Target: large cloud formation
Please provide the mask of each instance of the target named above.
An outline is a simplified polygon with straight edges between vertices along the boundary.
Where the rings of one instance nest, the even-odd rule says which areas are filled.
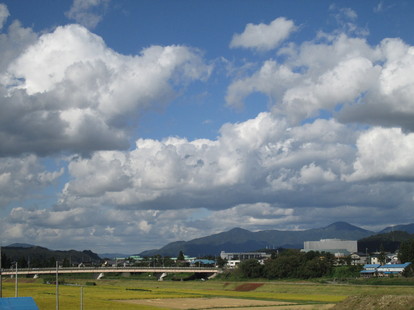
[[[130,56],[120,55],[107,47],[101,38],[78,25],[70,25],[56,28],[52,33],[44,34],[22,51],[0,74],[0,94],[2,98],[0,109],[0,142],[2,146],[0,156],[13,155],[30,152],[42,155],[63,151],[87,153],[102,149],[124,149],[128,147],[127,118],[134,122],[140,116],[140,112],[155,105],[159,106],[176,96],[175,88],[181,84],[208,76],[210,68],[203,63],[200,53],[196,50],[181,46],[152,46],[142,51],[140,55]]]
[[[298,122],[307,118],[317,117],[322,109],[335,114],[339,120],[349,123],[355,122],[375,125],[400,126],[408,130],[414,130],[413,124],[409,120],[413,118],[414,108],[411,99],[413,95],[414,81],[411,73],[414,68],[414,47],[408,45],[399,39],[385,39],[377,46],[371,47],[364,38],[353,38],[343,34],[331,37],[325,37],[320,41],[304,43],[300,46],[291,46],[278,52],[290,58],[287,62],[280,64],[274,60],[267,60],[258,71],[249,76],[234,81],[228,88],[227,99],[228,104],[240,106],[245,98],[253,92],[262,92],[272,99],[274,113],[285,115],[293,121]]]
[[[275,52],[274,56],[258,63],[253,71],[242,71],[229,82],[225,99],[228,106],[244,106],[247,97],[257,92],[269,97],[269,110],[243,122],[223,124],[216,139],[189,140],[183,137],[166,137],[162,140],[138,138],[130,147],[131,129],[145,110],[168,104],[191,81],[208,79],[212,69],[197,49],[181,46],[150,46],[137,55],[122,55],[108,48],[100,37],[80,25],[66,25],[39,36],[15,21],[0,38],[6,45],[0,49],[8,62],[0,60],[0,192],[15,193],[2,196],[1,205],[10,209],[9,215],[1,221],[5,240],[31,239],[57,248],[62,239],[74,248],[78,243],[104,250],[121,250],[140,241],[140,250],[161,246],[169,241],[192,238],[240,226],[249,229],[297,228],[321,226],[340,218],[374,229],[387,224],[390,217],[396,223],[405,222],[412,207],[413,195],[414,163],[411,155],[414,148],[413,128],[414,48],[400,39],[388,38],[373,46],[348,23],[349,32],[320,33],[312,40],[296,44],[287,41],[290,34],[299,28],[287,18],[278,18],[269,24],[248,25],[243,33],[233,36],[230,46]],[[33,193],[26,188],[48,188],[66,173],[62,189],[52,208],[9,205],[15,196],[27,197]],[[64,153],[67,169],[45,167],[39,158]],[[11,45],[11,37],[19,37],[22,44]],[[347,9],[346,14],[354,20],[357,16]]]

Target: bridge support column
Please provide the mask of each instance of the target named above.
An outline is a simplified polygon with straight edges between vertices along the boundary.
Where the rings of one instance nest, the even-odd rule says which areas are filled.
[[[161,273],[163,274],[158,274],[156,275],[158,279],[158,281],[163,281],[163,278],[167,276],[167,273]]]

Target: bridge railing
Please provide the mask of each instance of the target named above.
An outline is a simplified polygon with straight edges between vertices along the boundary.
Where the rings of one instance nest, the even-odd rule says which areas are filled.
[[[58,273],[78,273],[85,273],[89,272],[94,273],[117,272],[151,272],[160,271],[168,273],[169,272],[218,272],[219,269],[215,267],[140,267],[130,266],[128,267],[60,267],[57,269]],[[49,267],[51,268],[18,268],[17,270],[12,268],[10,269],[2,269],[1,272],[4,275],[9,275],[17,273],[19,274],[52,273],[56,273],[56,268]]]

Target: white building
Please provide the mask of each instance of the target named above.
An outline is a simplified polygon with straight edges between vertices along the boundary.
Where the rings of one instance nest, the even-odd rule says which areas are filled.
[[[236,260],[241,261],[249,259],[255,259],[259,260],[271,256],[264,252],[234,252],[230,253],[223,251],[221,251],[220,256],[223,259],[227,259],[228,261],[232,260]]]
[[[329,252],[335,254],[335,256],[342,256],[349,255],[357,252],[357,240],[327,239],[322,239],[319,241],[304,241],[304,251],[306,252],[310,251]]]
[[[377,268],[377,273],[378,271],[379,276],[401,275],[402,275],[405,269],[410,265],[411,265],[411,262],[406,262],[408,263],[400,264],[386,264],[381,266]]]

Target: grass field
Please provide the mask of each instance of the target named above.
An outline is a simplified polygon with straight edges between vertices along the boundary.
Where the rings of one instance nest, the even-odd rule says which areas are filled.
[[[414,296],[414,286],[404,285],[389,285],[385,283],[379,285],[335,284],[325,284],[310,282],[288,281],[290,282],[268,281],[258,283],[250,282],[194,281],[170,281],[140,280],[132,278],[121,279],[95,280],[96,286],[85,285],[92,280],[71,278],[65,280],[69,285],[59,285],[59,309],[80,309],[80,301],[81,289],[78,285],[83,285],[83,309],[159,309],[221,309],[245,309],[252,310],[258,308],[265,310],[276,309],[327,309],[340,302],[349,296],[376,296],[389,295]],[[56,286],[52,284],[43,284],[43,280],[39,279],[35,280],[21,278],[19,282],[19,296],[30,296],[34,298],[40,309],[56,309]],[[3,280],[3,297],[14,297],[15,293],[14,280]]]

